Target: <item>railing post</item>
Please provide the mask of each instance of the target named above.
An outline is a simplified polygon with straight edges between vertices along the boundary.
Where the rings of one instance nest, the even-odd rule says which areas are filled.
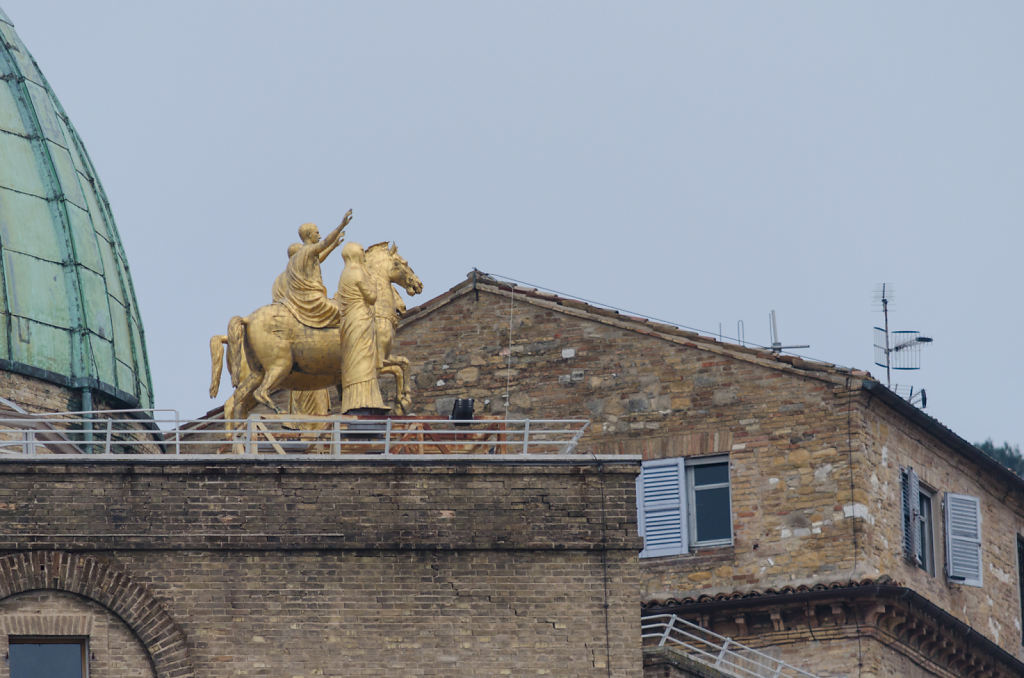
[[[111,454],[112,425],[112,419],[108,418],[107,421],[106,432],[106,436],[104,446],[104,454]]]
[[[665,629],[658,644],[659,647],[663,647],[670,636],[671,631],[673,630],[676,618],[675,614],[672,614],[665,626]]]
[[[392,421],[389,416],[386,420],[385,441],[384,454],[386,455],[390,454],[390,448],[392,428]]]
[[[92,417],[92,413],[85,413],[79,421],[82,427],[81,430],[84,442],[83,449],[87,454],[92,454],[94,451],[94,441]],[[91,406],[89,408],[91,411]]]
[[[255,454],[255,446],[253,442],[254,423],[252,418],[250,416],[246,422],[245,447],[246,454]]]
[[[25,447],[27,454],[31,455],[35,455],[36,451],[35,432],[34,430],[27,430],[25,438],[26,442]]]
[[[721,666],[724,656],[727,652],[729,646],[732,641],[731,638],[726,638],[722,646],[715,663],[714,666],[717,667]]]
[[[523,445],[523,449],[522,454],[527,454],[529,442],[530,426],[530,420],[526,418],[524,426]]]
[[[570,441],[565,448],[565,452],[568,454],[573,453],[579,441],[586,429],[589,422],[587,422],[580,427],[573,435]]]
[[[340,421],[336,419],[332,422],[331,437],[331,455],[341,455],[340,447]]]

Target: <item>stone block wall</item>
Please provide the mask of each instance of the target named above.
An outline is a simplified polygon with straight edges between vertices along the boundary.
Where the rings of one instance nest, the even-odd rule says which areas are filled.
[[[122,619],[153,662],[155,676],[370,676],[392,671],[411,676],[545,675],[637,678],[641,673],[634,489],[637,460],[577,457],[531,458],[349,458],[306,461],[266,458],[196,462],[186,458],[127,461],[90,458],[0,462],[0,622],[22,612],[21,601],[63,614],[80,614],[78,607],[62,605],[67,595],[80,597]],[[25,597],[45,590],[46,603]],[[92,676],[121,675],[96,668]]]
[[[411,359],[415,381],[414,397],[420,413],[447,416],[455,397],[475,397],[478,410],[503,416],[506,388],[509,393],[509,418],[590,418],[592,426],[579,447],[586,452],[640,454],[645,459],[729,454],[735,542],[730,546],[642,561],[642,597],[660,599],[865,577],[864,552],[855,551],[854,529],[862,529],[864,446],[856,435],[857,415],[849,403],[858,380],[723,344],[609,313],[595,314],[576,302],[557,303],[482,286],[476,291],[460,295],[415,313],[400,327],[394,351]],[[851,493],[851,458],[857,488]]]
[[[871,567],[910,587],[1024,661],[1021,620],[1021,582],[1018,575],[1017,536],[1024,533],[1024,494],[1021,481],[1008,480],[1007,474],[993,473],[989,467],[968,461],[964,456],[896,414],[882,403],[875,401],[868,406],[865,424],[867,462],[871,472],[867,485],[871,490],[866,522]],[[950,581],[946,576],[944,496],[948,492],[979,497],[982,514],[982,564],[983,588]],[[900,468],[912,466],[924,487],[933,492],[932,511],[935,572],[931,574],[904,559],[902,553],[902,517],[900,501]]]
[[[746,349],[563,299],[483,282],[474,290],[461,287],[411,312],[399,330],[394,352],[411,358],[415,379],[414,397],[420,413],[447,416],[456,397],[472,397],[485,413],[513,418],[587,418],[592,424],[580,447],[585,451],[638,454],[646,459],[729,455],[734,544],[675,556],[641,559],[642,600],[696,599],[701,596],[877,579],[906,585],[1023,660],[1016,537],[1024,531],[1021,485],[966,456],[952,431],[937,438],[924,418],[893,411],[861,387],[867,373]],[[966,586],[946,580],[941,497],[947,491],[982,498],[984,589]],[[912,464],[926,486],[938,492],[933,505],[936,573],[931,576],[902,559],[899,466]],[[885,676],[888,669],[880,664],[871,670]]]

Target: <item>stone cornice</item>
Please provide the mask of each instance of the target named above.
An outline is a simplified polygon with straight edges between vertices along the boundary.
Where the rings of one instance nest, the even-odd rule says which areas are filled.
[[[732,598],[722,598],[690,602],[651,603],[644,606],[644,614],[672,613],[754,647],[839,638],[871,637],[944,678],[1013,678],[1024,674],[1024,663],[995,642],[909,588],[895,584],[879,583]]]

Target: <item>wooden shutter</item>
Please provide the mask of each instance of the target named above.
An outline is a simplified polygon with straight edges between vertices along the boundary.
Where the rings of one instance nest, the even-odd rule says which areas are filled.
[[[949,578],[962,584],[981,587],[982,583],[981,522],[980,502],[977,497],[950,493],[945,494],[947,573]]]
[[[902,520],[903,526],[903,554],[906,560],[919,565],[920,537],[920,486],[919,479],[912,467],[901,469]]]
[[[639,531],[644,540],[644,548],[639,557],[674,555],[687,553],[687,521],[686,517],[684,460],[680,458],[647,462],[643,463],[641,473],[637,480],[637,498]]]

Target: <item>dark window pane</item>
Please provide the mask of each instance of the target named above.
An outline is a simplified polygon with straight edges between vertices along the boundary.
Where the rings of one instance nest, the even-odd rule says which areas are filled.
[[[695,486],[728,482],[729,478],[728,471],[728,462],[723,463],[709,464],[693,466],[693,478]]]
[[[731,539],[730,519],[729,488],[706,489],[694,491],[695,513],[695,520],[697,531],[697,542]]]
[[[1024,539],[1018,533],[1017,538],[1018,572],[1018,587],[1020,591],[1021,601],[1021,608],[1022,618],[1024,618]],[[1024,630],[1022,630],[1022,644],[1024,644]]]
[[[83,678],[82,658],[83,649],[80,643],[52,643],[12,642],[9,646],[10,678]]]

